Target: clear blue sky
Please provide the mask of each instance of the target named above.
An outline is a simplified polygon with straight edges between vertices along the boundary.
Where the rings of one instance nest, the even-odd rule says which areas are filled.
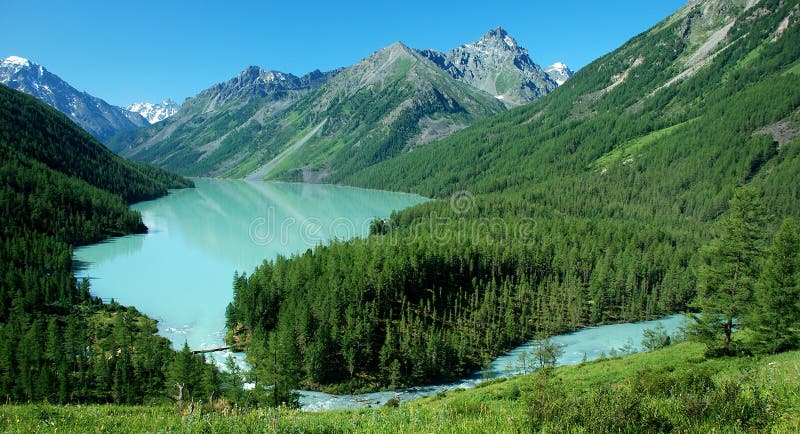
[[[444,51],[479,38],[487,30],[501,25],[531,53],[532,60],[544,66],[562,60],[575,70],[617,47],[678,9],[686,0],[537,1],[515,0],[496,2],[409,0],[396,2],[368,1],[347,2],[290,0],[250,2],[163,1],[0,0],[0,58],[16,55],[38,62],[77,88],[121,106],[138,100],[156,102],[170,97],[180,102],[215,83],[229,79],[251,64],[301,75],[315,69],[326,70],[349,65],[398,40],[414,48],[433,48]]]

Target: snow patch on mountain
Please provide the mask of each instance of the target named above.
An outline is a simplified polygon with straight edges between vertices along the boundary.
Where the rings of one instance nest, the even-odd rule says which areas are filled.
[[[544,72],[554,81],[560,86],[564,84],[573,74],[573,73],[565,63],[561,62],[557,62],[545,68],[544,67]]]
[[[22,57],[16,56],[10,56],[0,62],[0,83],[14,89],[31,95],[64,113],[74,122],[102,141],[109,139],[120,131],[133,129],[147,125],[147,121],[137,114],[132,113],[122,108],[111,105],[101,99],[84,92],[79,91],[60,78],[42,66]]]
[[[8,56],[3,62],[4,64],[13,65],[17,65],[23,67],[31,66],[29,60],[21,57],[15,56]]]
[[[127,110],[142,115],[151,124],[164,120],[177,113],[180,107],[176,102],[170,99],[168,99],[157,104],[146,102],[139,102],[128,105]]]

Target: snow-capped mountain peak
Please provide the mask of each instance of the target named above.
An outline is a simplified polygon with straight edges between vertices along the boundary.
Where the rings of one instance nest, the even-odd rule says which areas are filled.
[[[554,81],[560,86],[564,84],[573,74],[573,72],[565,63],[561,62],[557,62],[545,68],[544,67],[544,72]]]
[[[16,56],[10,56],[5,59],[4,59],[2,63],[6,65],[15,65],[23,67],[28,67],[31,63],[28,59]]]
[[[179,110],[180,106],[175,101],[168,99],[157,104],[146,102],[140,102],[134,103],[127,107],[127,110],[140,114],[151,124],[161,121],[175,114]]]
[[[10,56],[0,62],[0,83],[19,91],[30,94],[57,109],[68,116],[71,120],[102,141],[108,139],[120,131],[133,129],[147,125],[147,121],[139,115],[109,104],[105,101],[89,94],[78,90],[39,64],[19,56]]]

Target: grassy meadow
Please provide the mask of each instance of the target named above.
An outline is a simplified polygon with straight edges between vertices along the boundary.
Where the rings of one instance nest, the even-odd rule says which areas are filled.
[[[236,409],[220,401],[193,406],[169,404],[144,406],[90,405],[4,405],[0,411],[0,430],[11,433],[103,432],[126,433],[152,432],[169,433],[219,432],[232,433],[272,432],[286,433],[303,432],[335,433],[339,432],[460,433],[483,432],[513,433],[532,432],[768,432],[783,433],[800,432],[800,352],[789,352],[773,356],[707,359],[703,356],[704,346],[693,343],[682,343],[659,350],[553,369],[547,368],[534,374],[486,383],[474,389],[444,393],[428,398],[383,408],[313,413],[287,409]]]

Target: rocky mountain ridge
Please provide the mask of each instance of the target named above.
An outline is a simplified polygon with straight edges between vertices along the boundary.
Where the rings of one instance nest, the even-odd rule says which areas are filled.
[[[490,95],[456,80],[419,52],[398,42],[376,52],[348,68],[325,72],[315,71],[301,77],[251,66],[230,80],[215,85],[188,99],[176,115],[133,135],[118,137],[110,147],[125,156],[191,175],[273,178],[316,181],[333,180],[354,168],[385,159],[453,133],[481,118],[504,110],[504,105]]]
[[[106,141],[119,132],[138,128],[148,125],[148,121],[139,114],[110,104],[99,98],[77,90],[59,77],[42,66],[22,57],[11,56],[0,62],[0,83],[17,90],[30,94],[67,115],[74,122],[101,141]]]
[[[487,32],[475,42],[462,45],[444,53],[433,50],[423,50],[419,52],[431,60],[455,79],[488,93],[503,101],[509,107],[524,104],[534,101],[559,87],[557,81],[561,76],[554,79],[532,60],[527,50],[519,45],[501,26]]]
[[[124,156],[190,175],[243,177],[335,182],[354,170],[393,157],[447,136],[468,126],[477,120],[536,99],[558,86],[502,28],[487,32],[478,42],[465,45],[446,54],[427,50],[417,50],[398,42],[375,52],[350,67],[327,72],[316,71],[302,76],[251,66],[229,80],[212,86],[187,100],[175,116],[136,133],[118,137],[109,145]]]

